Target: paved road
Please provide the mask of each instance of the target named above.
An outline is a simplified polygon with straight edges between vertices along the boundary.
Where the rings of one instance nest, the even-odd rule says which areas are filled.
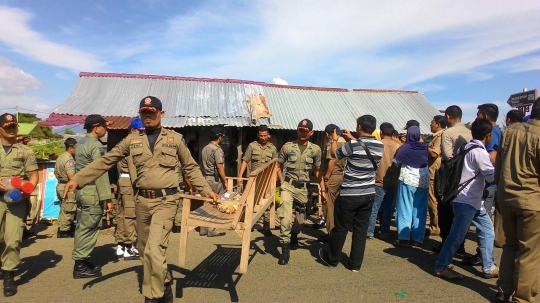
[[[247,274],[239,275],[235,273],[239,260],[240,238],[232,231],[223,237],[213,238],[201,237],[196,233],[190,233],[188,245],[188,269],[177,267],[179,234],[173,234],[168,251],[168,259],[174,279],[175,302],[381,302],[489,302],[495,295],[495,279],[487,280],[480,277],[481,269],[462,266],[458,260],[454,261],[457,271],[467,276],[463,281],[449,282],[434,277],[432,273],[436,256],[427,249],[409,248],[396,248],[389,243],[374,239],[368,241],[364,263],[360,273],[350,272],[341,265],[336,268],[328,268],[318,263],[317,250],[323,246],[314,240],[320,232],[306,226],[300,237],[301,249],[293,252],[289,266],[277,266],[278,248],[278,237],[265,238],[258,232],[253,232],[250,266]],[[34,238],[25,240],[21,255],[23,259],[18,275],[19,293],[10,299],[1,297],[0,302],[144,302],[138,288],[142,270],[140,261],[116,261],[115,256],[115,243],[111,232],[103,232],[91,260],[103,267],[103,277],[98,279],[74,280],[72,276],[73,263],[71,256],[73,240],[50,237],[57,227],[49,227]],[[477,248],[473,241],[467,240],[467,251],[471,253]],[[434,237],[425,242],[428,249],[437,243]],[[350,247],[350,236],[343,250],[348,251]],[[496,249],[496,260],[500,260],[500,249]]]

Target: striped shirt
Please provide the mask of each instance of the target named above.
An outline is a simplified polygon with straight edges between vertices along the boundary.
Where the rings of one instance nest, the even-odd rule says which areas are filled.
[[[344,170],[344,177],[339,194],[343,196],[357,196],[375,194],[375,179],[376,171],[365,150],[357,140],[353,140],[346,143],[340,148],[336,150],[336,158],[338,159],[347,158],[347,163]],[[379,166],[382,156],[384,148],[383,143],[370,136],[371,137],[359,137],[366,145],[378,166]]]

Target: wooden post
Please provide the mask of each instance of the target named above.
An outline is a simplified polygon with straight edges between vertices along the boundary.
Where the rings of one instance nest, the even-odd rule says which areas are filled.
[[[191,199],[185,198],[179,203],[183,203],[182,208],[182,215],[181,228],[179,248],[179,255],[178,264],[180,268],[185,268],[186,264],[187,245],[188,239],[189,217],[191,210]]]
[[[255,179],[253,184],[250,188],[247,198],[245,211],[244,218],[244,222],[242,240],[241,253],[239,273],[244,274],[247,272],[248,268],[249,253],[250,249],[251,233],[251,229],[253,224],[252,220],[254,208],[254,200],[257,183]]]

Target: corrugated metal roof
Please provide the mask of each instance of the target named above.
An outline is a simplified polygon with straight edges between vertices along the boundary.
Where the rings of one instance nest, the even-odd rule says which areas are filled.
[[[65,120],[66,124],[72,124],[75,120],[84,121],[84,117],[90,113],[103,115],[116,122],[121,117],[127,117],[124,121],[116,123],[112,128],[127,128],[129,124],[128,120],[138,115],[138,105],[143,96],[154,95],[163,101],[165,116],[162,122],[165,127],[204,126],[223,125],[240,127],[266,123],[272,128],[295,129],[300,120],[307,118],[313,121],[315,130],[323,130],[327,124],[332,123],[355,130],[357,117],[368,113],[374,115],[378,122],[390,122],[397,128],[402,127],[408,119],[415,119],[420,122],[422,132],[429,133],[429,125],[432,117],[439,113],[425,98],[421,93],[414,91],[388,90],[352,90],[333,88],[287,86],[231,79],[215,79],[123,74],[81,73],[80,78],[71,94],[64,104],[55,109],[43,125],[60,125]],[[269,112],[271,117],[254,117],[246,100],[257,98],[263,98],[268,109],[256,112]]]

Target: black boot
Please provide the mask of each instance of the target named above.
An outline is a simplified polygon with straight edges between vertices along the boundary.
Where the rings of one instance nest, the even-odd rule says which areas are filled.
[[[176,226],[175,224],[171,230],[172,233],[180,233],[181,231],[181,227],[177,225]]]
[[[283,243],[282,246],[282,253],[279,259],[278,264],[280,265],[284,265],[288,264],[290,257],[290,247],[289,243]]]
[[[17,292],[17,287],[14,281],[14,271],[4,271],[4,295],[5,297],[9,297],[15,295]]]
[[[272,229],[271,231],[269,222],[265,221],[263,223],[263,227],[260,231],[264,236],[269,237],[273,236]]]
[[[290,249],[293,250],[297,250],[299,248],[298,237],[298,233],[291,232],[291,236]]]
[[[95,266],[91,263],[85,260],[76,260],[75,263],[73,273],[73,277],[74,279],[83,278],[89,278],[100,277],[102,276],[101,269],[99,266]]]
[[[165,303],[171,303],[174,301],[174,297],[171,285],[171,283],[167,283],[166,285],[165,283],[164,293],[163,297],[162,297],[160,302]]]
[[[73,234],[69,231],[60,231],[59,229],[57,236],[57,238],[73,238]]]

